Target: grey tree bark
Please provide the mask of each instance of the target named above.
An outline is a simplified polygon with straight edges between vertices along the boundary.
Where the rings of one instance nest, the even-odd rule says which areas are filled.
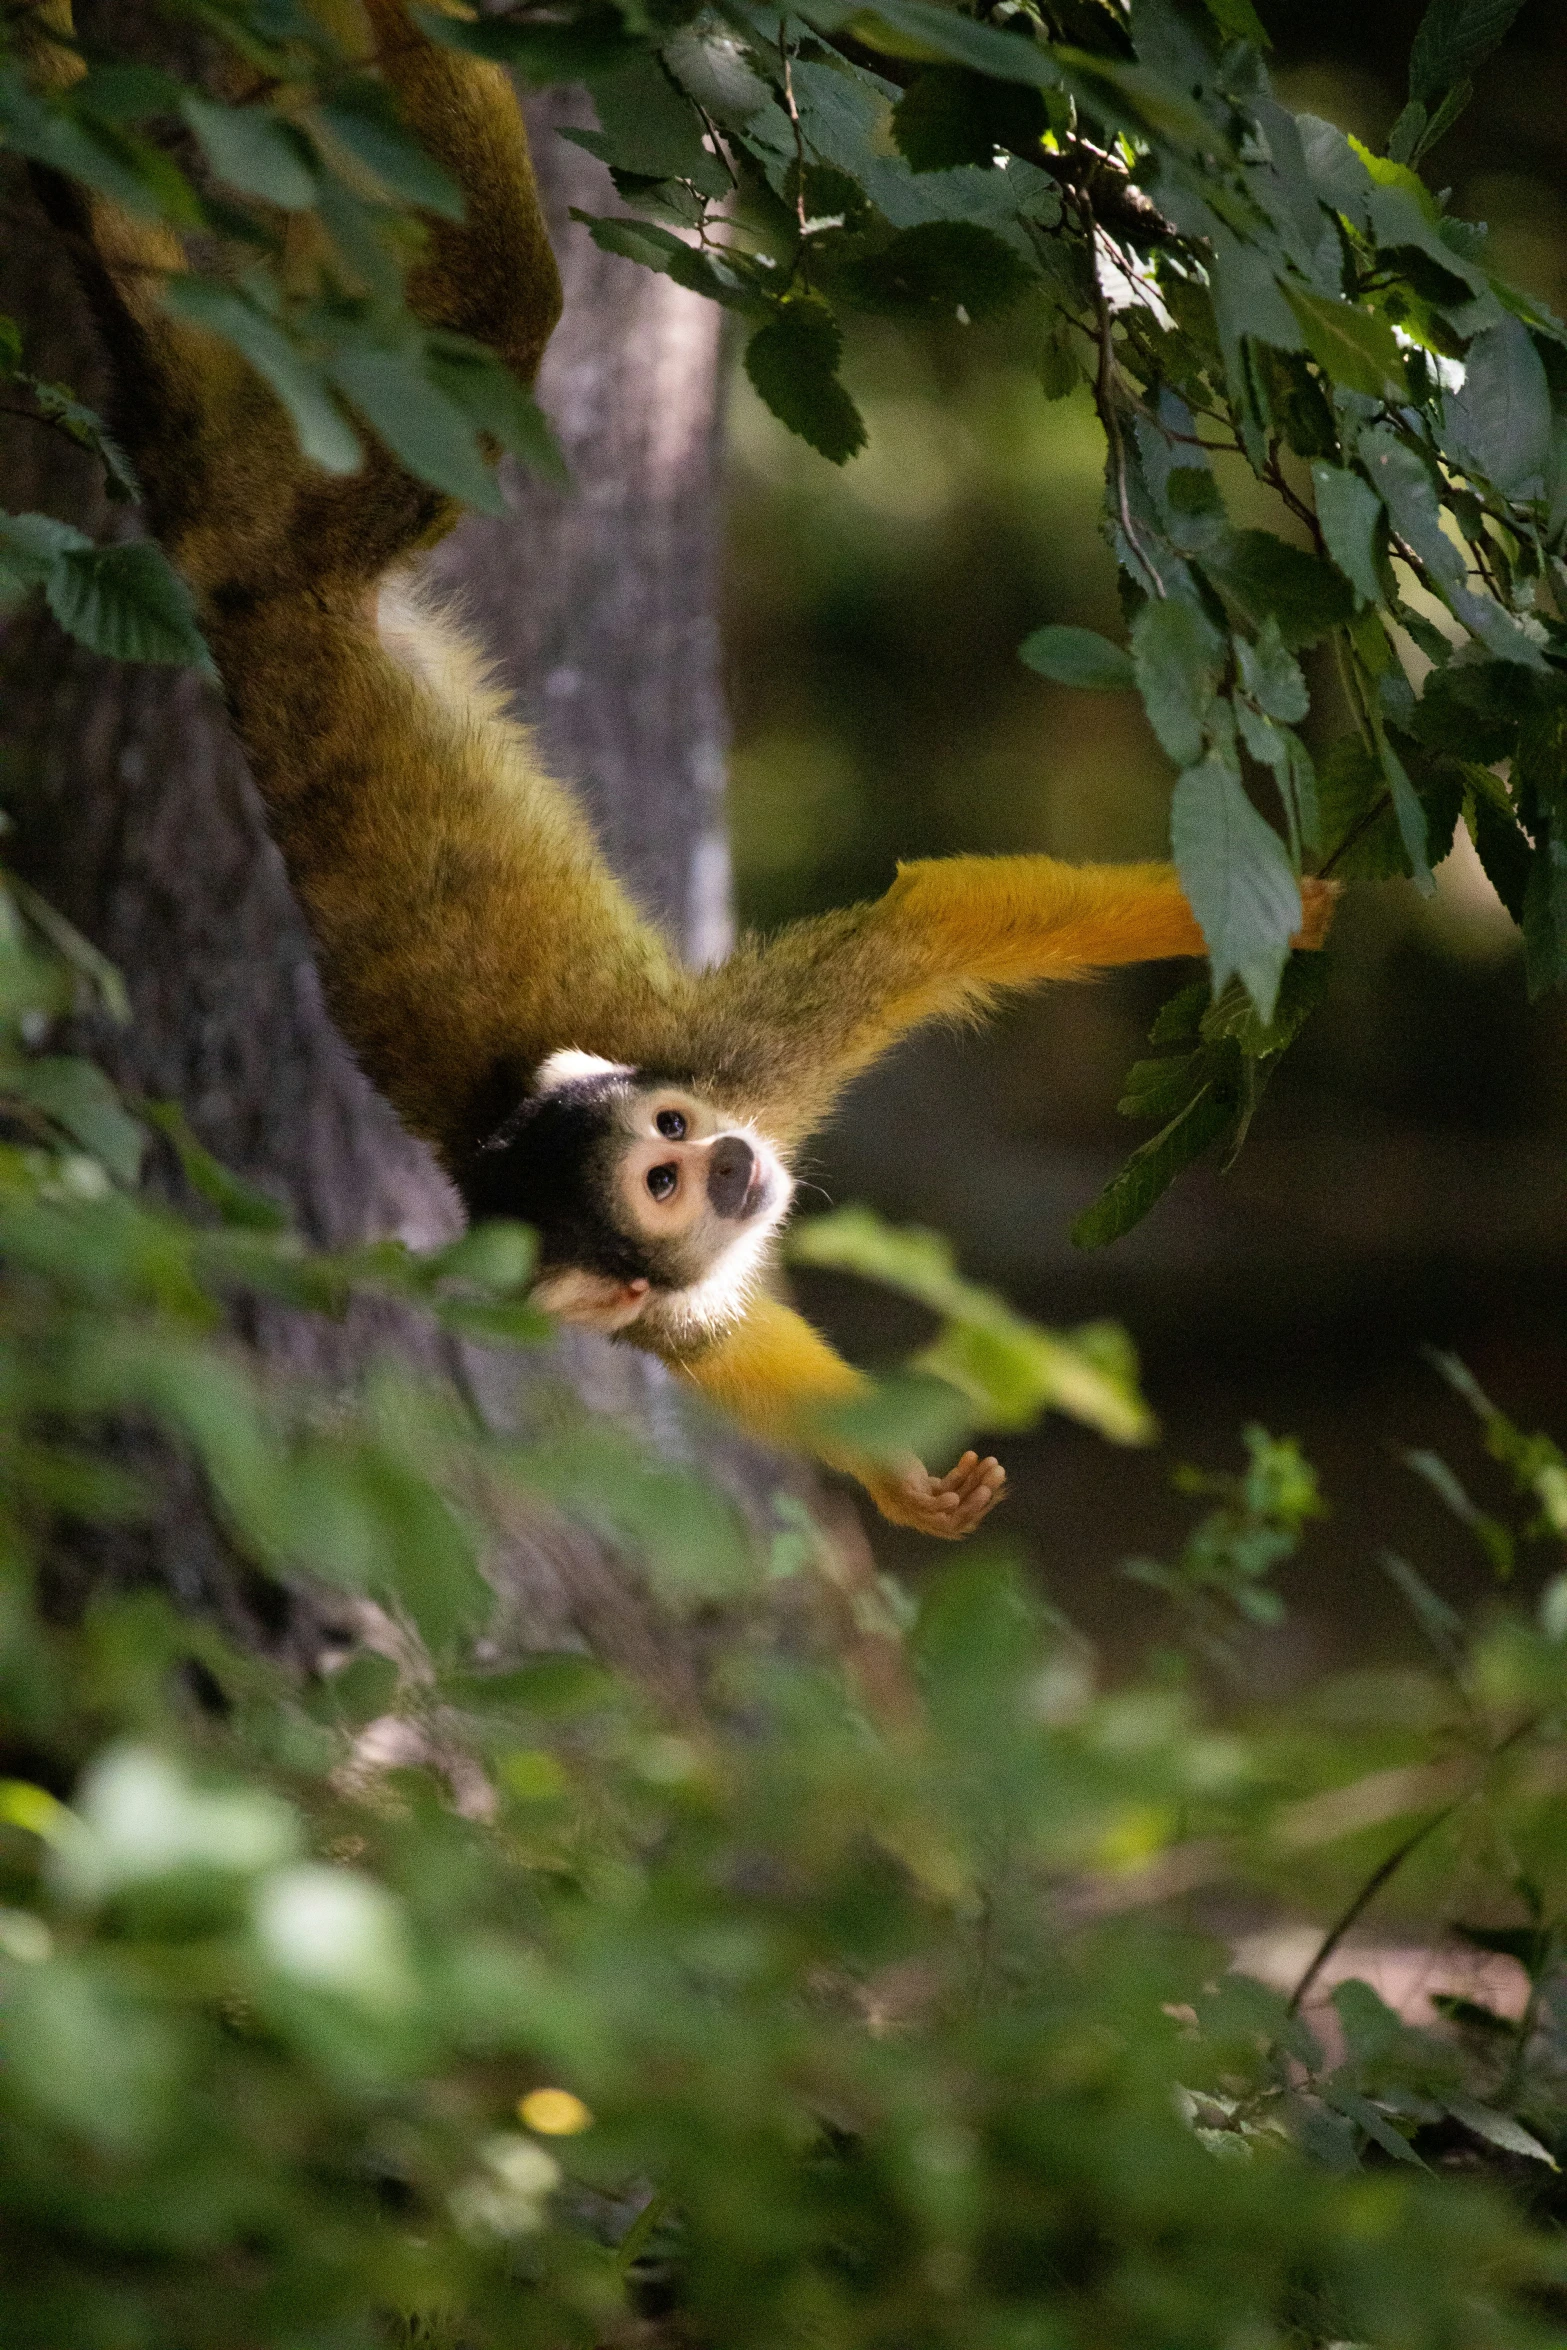
[[[307,935],[216,694],[191,673],[115,666],[68,642],[41,611],[25,609],[0,630],[3,785],[14,865],[125,972],[135,1014],[127,1031],[94,1030],[90,1043],[128,1089],[181,1102],[203,1142],[229,1166],[286,1200],[303,1231],[328,1246],[390,1233],[422,1247],[456,1229],[456,1199],[425,1149],[406,1135],[355,1066],[325,1015]],[[715,609],[720,447],[718,313],[709,305],[595,247],[567,213],[614,202],[600,166],[552,133],[574,110],[568,93],[538,104],[534,141],[566,282],[567,312],[539,386],[573,472],[569,495],[511,475],[505,516],[467,521],[435,558],[439,577],[468,613],[560,769],[583,788],[613,860],[642,903],[701,958],[723,953],[729,933],[728,867],[722,822],[724,731]],[[515,1636],[532,1646],[578,1639],[677,1692],[690,1684],[684,1646],[616,1559],[574,1530],[542,1520],[508,1571]],[[13,226],[0,259],[0,306],[23,322],[29,365],[102,403],[102,365],[64,253],[15,180],[3,192]],[[121,527],[82,454],[37,425],[0,418],[0,502],[57,514],[100,536]],[[246,1332],[273,1358],[339,1381],[382,1344],[432,1354],[431,1338],[395,1314],[363,1312],[336,1327],[261,1308]],[[688,1446],[661,1372],[640,1355],[581,1339],[544,1367],[597,1405],[631,1416],[666,1446]],[[155,1535],[157,1556],[111,1560],[116,1572],[156,1572],[185,1598],[242,1617],[254,1606],[190,1498]],[[754,1500],[767,1482],[741,1446],[722,1445],[714,1463],[734,1490]],[[484,1386],[482,1360],[463,1367]]]

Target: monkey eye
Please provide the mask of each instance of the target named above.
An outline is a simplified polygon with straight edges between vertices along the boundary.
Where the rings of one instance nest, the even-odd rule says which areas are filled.
[[[665,1164],[651,1168],[646,1177],[646,1188],[655,1200],[664,1201],[672,1195],[678,1183],[678,1170],[674,1165]]]
[[[665,1109],[657,1114],[655,1122],[658,1133],[666,1139],[681,1139],[686,1135],[687,1121],[683,1113],[675,1109]]]

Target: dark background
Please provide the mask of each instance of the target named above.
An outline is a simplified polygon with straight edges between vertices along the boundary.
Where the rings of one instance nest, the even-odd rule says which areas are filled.
[[[967,1268],[1051,1323],[1116,1314],[1136,1337],[1165,1437],[1149,1452],[1117,1453],[1061,1421],[998,1445],[1014,1480],[1002,1527],[1060,1605],[1120,1664],[1161,1635],[1159,1603],[1115,1574],[1128,1554],[1170,1554],[1192,1512],[1169,1488],[1175,1462],[1238,1466],[1246,1421],[1302,1437],[1333,1511],[1285,1577],[1291,1623],[1253,1645],[1252,1687],[1263,1696],[1327,1665],[1398,1652],[1418,1638],[1376,1561],[1385,1545],[1407,1553],[1457,1602],[1485,1605],[1492,1584],[1469,1538],[1399,1458],[1407,1446],[1436,1446],[1491,1503],[1506,1492],[1468,1417],[1421,1357],[1429,1344],[1457,1349],[1506,1410],[1567,1438],[1567,1006],[1528,1003],[1513,931],[1471,856],[1457,854],[1431,904],[1402,884],[1357,890],[1337,923],[1327,1004],[1284,1064],[1236,1168],[1190,1174],[1130,1239],[1087,1257],[1070,1248],[1067,1226],[1146,1130],[1118,1120],[1113,1105],[1156,1008],[1190,967],[1139,970],[1035,1000],[975,1036],[920,1038],[857,1089],[811,1170],[829,1194],[949,1232]],[[896,858],[976,849],[1122,858],[1164,853],[1170,772],[1132,697],[1076,694],[1035,679],[1015,658],[1018,642],[1043,621],[1072,620],[1121,634],[1113,561],[1099,531],[1103,442],[1086,397],[1047,405],[1005,320],[989,332],[856,330],[847,371],[871,429],[870,448],[839,475],[735,387],[726,620],[735,733],[732,812],[743,919],[764,924],[883,889]],[[1481,78],[1474,106],[1429,162],[1457,211],[1490,223],[1494,265],[1564,312],[1567,300],[1567,11],[1535,0]],[[1418,6],[1262,3],[1281,95],[1380,145],[1399,109]],[[856,1284],[812,1278],[801,1300],[859,1359],[874,1362],[920,1337],[920,1319]],[[934,1546],[883,1534],[887,1559],[918,1573]],[[1314,677],[1322,726],[1337,731],[1330,681]]]

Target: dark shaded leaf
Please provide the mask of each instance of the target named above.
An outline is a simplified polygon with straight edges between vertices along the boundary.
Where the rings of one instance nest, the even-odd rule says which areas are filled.
[[[316,119],[392,197],[449,220],[460,221],[464,213],[463,197],[450,175],[430,157],[404,124],[392,92],[386,84],[363,75],[332,83],[330,97],[318,106]]]
[[[107,1169],[120,1184],[133,1185],[139,1177],[146,1138],[141,1125],[125,1111],[116,1089],[102,1071],[91,1062],[76,1057],[48,1056],[15,1064],[0,1071],[0,1090],[37,1108]]]
[[[1132,653],[1135,675],[1153,729],[1165,751],[1181,767],[1193,765],[1202,757],[1209,717],[1225,655],[1224,642],[1196,602],[1170,596],[1146,603],[1132,625]]]
[[[1172,849],[1184,890],[1204,934],[1213,967],[1215,991],[1221,990],[1233,973],[1239,976],[1264,1019],[1272,1014],[1291,939],[1301,923],[1301,893],[1282,841],[1251,803],[1236,771],[1226,760],[1213,756],[1183,772],[1176,785],[1171,814]]]
[[[456,338],[432,337],[426,348],[425,369],[435,386],[474,424],[541,477],[563,487],[569,486],[569,474],[548,422],[533,395],[494,352],[460,343]]]
[[[950,317],[960,312],[974,320],[1010,309],[1035,280],[1009,244],[986,228],[967,221],[945,220],[924,223],[902,231],[877,255],[852,265],[845,275],[858,305],[869,310],[928,312]]]
[[[146,541],[62,552],[44,582],[47,602],[59,623],[93,651],[118,659],[192,665],[212,672],[211,656],[197,626],[189,591],[158,548]]]
[[[422,355],[411,344],[395,349],[360,343],[341,346],[329,363],[332,379],[396,456],[414,475],[483,512],[499,512],[502,502],[494,472],[479,452],[469,420],[451,398],[424,374]]]
[[[1378,494],[1355,471],[1319,462],[1312,467],[1317,513],[1329,556],[1353,588],[1360,604],[1375,607],[1383,601],[1384,591],[1379,564],[1385,538],[1384,511]]]
[[[146,1104],[145,1118],[167,1137],[178,1158],[182,1173],[197,1195],[215,1208],[225,1224],[236,1228],[270,1232],[286,1230],[289,1220],[287,1211],[273,1199],[233,1175],[198,1141],[181,1106],[172,1100]]]
[[[364,454],[355,433],[332,396],[320,367],[302,355],[274,319],[237,289],[189,275],[168,285],[164,298],[172,309],[233,344],[268,384],[290,415],[303,455],[324,470],[345,475],[357,470]]]
[[[288,210],[306,210],[315,203],[318,183],[312,152],[301,132],[266,106],[228,107],[193,94],[181,101],[181,113],[196,135],[216,177],[235,189]]]
[[[958,67],[937,67],[917,75],[892,112],[891,129],[899,150],[917,173],[969,165],[990,167],[997,149],[1026,151],[1038,141],[1047,124],[1041,94],[1018,83],[1001,83]]]
[[[705,146],[701,115],[651,52],[632,53],[595,78],[591,91],[601,127],[597,132],[570,130],[563,134],[613,168],[653,180],[686,179],[707,197],[726,195],[731,183],[725,164]]]
[[[1074,1246],[1085,1249],[1104,1246],[1124,1235],[1142,1220],[1179,1173],[1205,1153],[1214,1142],[1234,1129],[1236,1105],[1207,1085],[1163,1131],[1138,1147],[1091,1208],[1075,1221],[1070,1231]]]
[[[1519,319],[1508,316],[1476,338],[1468,354],[1463,388],[1446,403],[1450,433],[1482,474],[1509,495],[1542,495],[1551,449],[1552,422],[1550,393],[1543,364],[1528,331]]]
[[[1124,690],[1135,685],[1136,675],[1130,653],[1094,631],[1074,626],[1048,625],[1034,632],[1019,649],[1019,659],[1041,675],[1063,685],[1096,690]]]
[[[1522,6],[1522,0],[1432,0],[1415,34],[1410,60],[1409,85],[1411,98],[1430,108],[1436,106],[1449,90],[1470,76],[1509,31]]]
[[[1285,646],[1294,651],[1307,648],[1350,620],[1354,611],[1354,593],[1338,570],[1318,557],[1259,529],[1231,534],[1199,558],[1203,569],[1259,628],[1272,619]]]
[[[628,37],[619,16],[594,18],[573,24],[534,21],[499,14],[466,21],[433,7],[413,6],[409,15],[434,43],[513,68],[528,82],[590,81],[611,72],[631,54],[645,54],[644,44]]]
[[[842,334],[827,304],[812,296],[786,302],[752,337],[745,350],[745,371],[760,396],[778,418],[835,464],[842,464],[864,446],[867,435],[862,418],[836,373],[842,346]]]

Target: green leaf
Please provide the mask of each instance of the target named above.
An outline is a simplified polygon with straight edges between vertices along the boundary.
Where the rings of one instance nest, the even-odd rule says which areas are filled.
[[[629,1543],[646,1559],[661,1600],[680,1611],[738,1596],[756,1585],[757,1564],[735,1510],[718,1489],[686,1471],[672,1468],[602,1425],[590,1431],[516,1449],[507,1463],[521,1487],[554,1503],[615,1542]]]
[[[842,464],[864,446],[867,437],[863,420],[836,373],[843,337],[831,310],[816,296],[789,299],[748,341],[744,362],[747,374],[758,394],[783,423],[835,464]]]
[[[959,312],[972,320],[996,315],[1012,307],[1036,280],[1033,273],[1006,242],[987,228],[968,221],[937,220],[904,229],[878,253],[852,265],[843,273],[858,306],[874,313],[926,312],[951,317]]]
[[[1003,83],[959,67],[934,67],[917,75],[892,112],[891,127],[896,146],[915,172],[921,173],[965,166],[991,168],[997,149],[1028,152],[1047,127],[1043,101],[1038,92],[1016,83]]]
[[[1481,865],[1514,922],[1522,925],[1532,853],[1529,841],[1519,826],[1509,804],[1500,806],[1506,799],[1505,791],[1486,768],[1468,769],[1470,789],[1467,817]]]
[[[1375,2103],[1337,2079],[1331,2079],[1321,2084],[1321,2094],[1326,2102],[1355,2123],[1370,2140],[1395,2160],[1422,2169],[1426,2167],[1405,2136]]]
[[[643,44],[628,39],[618,13],[575,23],[537,22],[499,14],[467,21],[433,7],[413,6],[409,16],[433,43],[513,68],[528,82],[591,81],[611,71],[631,53],[639,53]]]
[[[157,547],[146,541],[126,545],[62,551],[44,584],[47,603],[60,624],[92,650],[116,659],[192,665],[212,673],[212,659],[198,628],[189,591]]]
[[[476,1224],[455,1241],[423,1260],[423,1270],[429,1281],[462,1281],[492,1292],[518,1292],[524,1290],[532,1279],[537,1257],[537,1243],[531,1228],[511,1220],[493,1219]]]
[[[1314,293],[1290,282],[1283,289],[1313,356],[1332,380],[1343,388],[1376,399],[1403,405],[1410,397],[1405,361],[1390,321],[1384,314]]]
[[[1075,1220],[1070,1232],[1074,1246],[1085,1249],[1099,1247],[1118,1239],[1140,1222],[1179,1174],[1235,1126],[1236,1104],[1208,1083],[1160,1133],[1138,1147],[1092,1207]]]
[[[236,1228],[275,1233],[288,1229],[288,1212],[272,1199],[234,1176],[197,1139],[181,1106],[172,1100],[147,1103],[144,1116],[166,1137],[176,1152],[182,1172],[193,1190],[218,1212],[224,1224]]]
[[[1067,1334],[1048,1331],[1017,1314],[997,1293],[961,1278],[946,1239],[927,1230],[889,1227],[866,1208],[850,1208],[812,1219],[796,1232],[789,1251],[794,1261],[843,1270],[899,1290],[944,1317],[942,1334],[914,1361],[913,1370],[945,1380],[970,1398],[986,1425],[1005,1428],[1029,1427],[1046,1408],[1060,1410],[1117,1443],[1149,1442],[1155,1425],[1138,1391],[1136,1359],[1122,1333],[1104,1324]]]
[[[31,513],[18,515],[0,514],[0,605],[12,603],[50,577],[60,556],[69,551],[91,551],[94,543],[79,529],[49,516]]]
[[[1296,651],[1313,645],[1354,616],[1354,594],[1338,570],[1315,555],[1293,546],[1264,529],[1230,533],[1198,558],[1205,573],[1230,596],[1248,618],[1260,628],[1272,620],[1285,646]]]
[[[495,353],[447,336],[432,336],[425,349],[425,370],[434,384],[479,430],[487,433],[541,477],[563,488],[571,484],[568,470],[548,422],[534,397]]]
[[[1322,849],[1335,877],[1344,880],[1379,880],[1408,875],[1409,867],[1380,759],[1358,734],[1337,738],[1319,765],[1317,778]]]
[[[1360,604],[1375,607],[1381,603],[1385,592],[1379,568],[1384,526],[1382,502],[1375,491],[1355,471],[1318,461],[1312,468],[1317,514],[1329,556],[1353,588]]]
[[[665,67],[688,96],[696,101],[705,114],[725,128],[742,129],[765,109],[775,116],[778,111],[770,86],[755,69],[737,36],[716,21],[699,30],[686,25],[660,46]]]
[[[1486,477],[1504,494],[1541,496],[1551,452],[1552,428],[1551,399],[1544,366],[1530,334],[1521,321],[1509,315],[1474,339],[1468,354],[1463,388],[1446,403],[1449,431]]]
[[[743,275],[735,257],[697,250],[666,228],[625,217],[594,216],[574,207],[570,217],[586,226],[595,244],[602,250],[619,254],[668,277],[674,282],[715,301],[754,316],[777,298],[761,295],[758,269]]]
[[[1208,12],[1226,38],[1247,41],[1264,50],[1272,46],[1271,39],[1257,15],[1251,0],[1204,0]]]
[[[1486,2142],[1506,2152],[1538,2161],[1556,2171],[1560,2166],[1546,2147],[1514,2116],[1498,2112],[1467,2097],[1449,2094],[1444,2099],[1447,2111],[1467,2129]]]
[[[389,86],[365,75],[333,82],[331,97],[318,105],[314,120],[347,149],[391,197],[455,222],[464,219],[464,201],[455,181],[421,146],[404,124]]]
[[[235,288],[187,275],[169,282],[163,296],[170,309],[232,343],[263,378],[288,412],[305,458],[326,471],[344,475],[357,471],[364,458],[360,443],[332,396],[320,368],[300,352],[273,318]]]
[[[1094,631],[1075,626],[1047,625],[1034,632],[1019,649],[1019,659],[1042,676],[1064,685],[1093,690],[1125,690],[1137,682],[1131,654]]]
[[[1011,31],[988,25],[928,0],[877,0],[868,8],[862,0],[813,0],[800,12],[806,20],[831,33],[852,19],[857,37],[893,56],[950,61],[996,79],[1052,88],[1061,86],[1061,70],[1048,47],[1023,30]]]
[[[1522,0],[1432,0],[1415,34],[1409,69],[1409,95],[1431,109],[1450,89],[1471,75],[1509,31],[1522,6]]]
[[[1373,714],[1373,726],[1377,748],[1412,877],[1424,894],[1434,893],[1426,813],[1404,765],[1389,736]],[[1448,842],[1442,842],[1440,853],[1445,853]]]
[[[180,111],[196,135],[214,175],[241,192],[291,211],[308,210],[315,202],[318,184],[311,149],[300,132],[267,106],[227,107],[193,94],[182,99]]]
[[[14,74],[0,73],[0,130],[5,144],[24,156],[80,181],[142,219],[166,218],[186,227],[200,225],[203,211],[191,183],[170,156],[155,144],[106,120],[78,119],[69,102],[48,104]]]
[[[703,120],[683,90],[677,87],[654,54],[630,53],[609,72],[598,74],[591,89],[601,128],[596,132],[571,129],[563,135],[616,170],[655,180],[676,179],[690,182],[700,193],[715,198],[728,194],[731,184],[725,164],[704,145]]]
[[[1351,2060],[1357,2064],[1373,2063],[1397,2047],[1405,2029],[1397,2013],[1362,1979],[1350,1977],[1335,1986],[1331,2000],[1342,2027]]]
[[[1254,645],[1242,638],[1235,641],[1241,688],[1266,716],[1282,725],[1296,725],[1308,715],[1310,698],[1302,670],[1284,644],[1276,618],[1270,612]]]
[[[1163,748],[1179,766],[1190,767],[1200,760],[1225,654],[1224,642],[1195,601],[1172,597],[1147,602],[1134,621],[1131,634],[1134,671],[1151,724]]]
[[[1235,769],[1223,758],[1212,756],[1183,772],[1176,785],[1171,814],[1172,849],[1185,893],[1202,929],[1212,962],[1214,990],[1220,991],[1232,974],[1238,974],[1264,1019],[1271,1017],[1291,938],[1301,925],[1301,894],[1282,841],[1252,805]]]
[[[146,1138],[141,1125],[126,1112],[110,1079],[92,1063],[79,1058],[50,1056],[20,1062],[0,1069],[0,1090],[40,1110],[124,1185],[133,1186],[139,1177]]]
[[[500,512],[503,503],[493,469],[484,462],[467,416],[424,372],[421,353],[408,344],[395,349],[358,342],[340,347],[329,364],[332,378],[403,465],[421,479],[484,512]]]

